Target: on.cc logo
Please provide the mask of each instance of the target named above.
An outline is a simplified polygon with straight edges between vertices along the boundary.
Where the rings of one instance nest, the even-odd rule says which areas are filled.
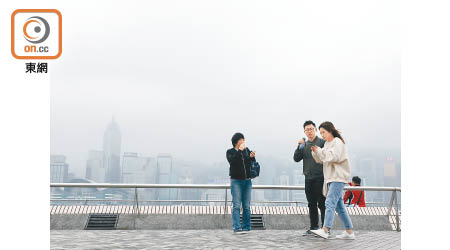
[[[38,16],[35,16],[28,18],[23,27],[23,31],[25,39],[31,43],[36,44],[44,42],[48,37],[50,33],[50,27],[48,23],[44,18]]]
[[[46,60],[59,58],[62,52],[62,15],[57,9],[16,9],[11,15],[11,52],[13,57],[17,59],[42,59]]]

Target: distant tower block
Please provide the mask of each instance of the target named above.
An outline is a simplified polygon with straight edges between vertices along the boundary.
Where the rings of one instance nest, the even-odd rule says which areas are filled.
[[[104,134],[103,143],[103,163],[105,171],[105,181],[108,183],[121,183],[121,169],[120,165],[121,143],[121,133],[118,125],[113,117],[111,123],[107,127]]]
[[[159,154],[157,157],[157,183],[160,184],[169,184],[171,180],[172,174],[172,156],[169,154]],[[170,189],[158,189],[157,192],[157,199],[160,200],[169,200],[171,196],[170,193]]]

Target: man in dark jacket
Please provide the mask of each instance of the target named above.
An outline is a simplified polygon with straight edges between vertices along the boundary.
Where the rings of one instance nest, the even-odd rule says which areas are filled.
[[[245,139],[243,133],[235,133],[231,139],[233,148],[227,150],[226,157],[230,165],[229,171],[230,181],[230,186],[232,197],[232,202],[233,206],[232,211],[232,215],[233,229],[235,233],[248,233],[251,229],[250,221],[251,213],[250,207],[252,182],[251,183],[250,172],[251,162],[256,161],[255,156],[255,152],[250,151],[245,145]],[[241,203],[243,210],[243,214],[242,227],[240,223],[240,213]]]
[[[309,209],[310,225],[310,229],[303,234],[305,236],[312,235],[311,230],[319,229],[318,206],[321,212],[321,220],[323,226],[325,213],[325,198],[322,194],[323,184],[324,184],[323,165],[315,162],[311,153],[311,146],[315,145],[321,148],[323,148],[325,141],[317,136],[316,137],[317,129],[314,122],[308,120],[303,124],[304,132],[308,139],[306,142],[304,138],[298,141],[298,145],[294,153],[294,161],[299,162],[303,160],[303,173],[305,177],[305,191]]]

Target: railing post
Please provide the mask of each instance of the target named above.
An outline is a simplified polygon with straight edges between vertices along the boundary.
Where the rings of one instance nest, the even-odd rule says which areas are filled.
[[[135,212],[138,214],[140,214],[139,207],[138,198],[137,187],[135,187],[135,206],[137,211]]]
[[[227,198],[228,200],[227,193],[227,188],[225,188],[225,196],[224,211],[224,215],[227,214],[227,201],[228,203]]]
[[[395,196],[395,191],[392,191],[391,199],[390,199],[388,212],[387,214],[389,218],[393,205],[394,198]]]
[[[401,231],[400,226],[399,213],[399,209],[397,196],[397,192],[395,191],[394,190],[395,195],[395,199],[396,213],[396,228],[399,233]]]
[[[390,198],[388,213],[387,214],[388,218],[390,217],[392,209],[394,205],[394,200],[395,202],[395,211],[396,209],[395,215],[395,219],[396,231],[400,232],[401,231],[400,227],[399,210],[398,202],[397,197],[397,192],[398,191],[394,190],[392,192],[391,200]]]

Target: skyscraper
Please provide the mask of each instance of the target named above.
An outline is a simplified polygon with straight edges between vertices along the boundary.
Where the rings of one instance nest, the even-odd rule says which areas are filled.
[[[305,177],[300,169],[297,168],[292,171],[293,172],[292,176],[293,180],[293,185],[296,186],[304,186],[305,184]],[[292,193],[292,200],[295,201],[304,202],[306,203],[307,202],[305,192],[304,190],[293,190]]]
[[[150,157],[142,157],[135,153],[129,152],[125,152],[123,156],[122,163],[122,183],[132,183],[141,184],[150,183],[154,183],[154,178],[156,175],[155,159]]]
[[[103,143],[103,163],[105,171],[105,181],[108,183],[120,183],[121,181],[120,152],[121,154],[121,133],[118,125],[113,118],[111,122],[107,127],[104,134]]]
[[[51,155],[50,158],[50,182],[53,183],[62,183],[68,181],[68,165],[66,162],[66,157],[63,155]]]
[[[178,195],[177,199],[180,200],[193,200],[198,199],[197,195],[199,190],[197,189],[179,189],[178,191]],[[193,179],[192,174],[189,168],[185,167],[184,166],[181,170],[181,174],[178,178],[178,183],[181,184],[193,184]]]
[[[282,185],[289,186],[289,176],[286,171],[282,171],[281,175],[277,177],[277,179],[278,185]],[[289,201],[290,199],[290,195],[291,191],[289,190],[281,190],[280,192],[279,190],[280,196],[280,200],[285,201]]]
[[[130,152],[124,152],[122,160],[122,183],[143,184],[151,183],[155,183],[156,171],[156,163],[154,158],[150,157],[144,157],[140,156],[136,153]],[[141,199],[154,199],[155,193],[155,189],[139,189],[139,195]]]
[[[157,183],[160,184],[169,184],[171,183],[172,171],[172,156],[169,154],[159,154],[157,157]],[[157,199],[162,200],[169,200],[171,196],[171,192],[170,189],[158,189],[157,192]]]
[[[396,163],[393,157],[386,157],[383,168],[384,182],[384,186],[389,187],[394,187],[399,186],[397,175]],[[391,197],[391,193],[389,192],[384,192],[384,198],[385,202],[389,201]]]
[[[139,157],[137,153],[128,152],[124,152],[122,160],[122,183],[144,183],[142,171],[143,167],[145,164],[144,158]]]
[[[393,158],[391,157],[387,157],[384,162],[384,169],[383,167],[384,173],[384,185],[387,186],[397,186],[396,180],[397,174],[395,162]]]
[[[88,158],[86,166],[86,173],[85,178],[94,181],[98,183],[102,183],[105,182],[105,169],[103,163],[103,153],[102,151],[94,150],[90,150],[88,154]]]
[[[383,186],[382,177],[379,172],[380,172],[379,167],[377,168],[376,162],[374,158],[370,156],[359,159],[359,177],[365,180],[365,185],[372,186]],[[366,202],[383,202],[383,192],[365,192],[365,198]],[[352,176],[356,175],[352,171]]]

